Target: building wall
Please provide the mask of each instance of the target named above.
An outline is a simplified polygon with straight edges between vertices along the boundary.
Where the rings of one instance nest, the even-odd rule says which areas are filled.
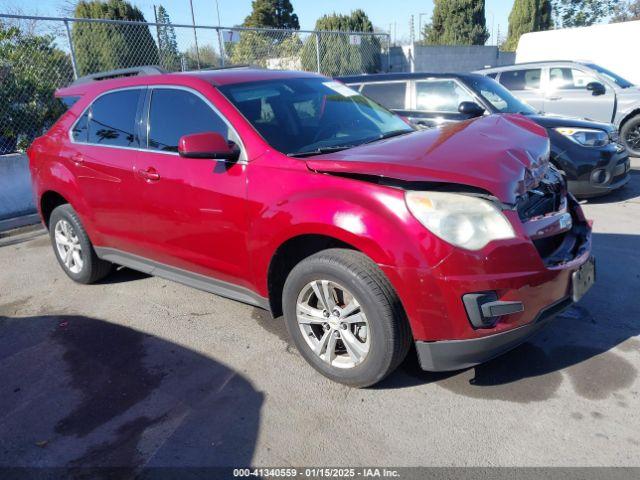
[[[35,205],[32,190],[28,159],[26,155],[20,154],[0,155],[0,220],[16,217],[35,212]]]
[[[415,72],[426,71],[436,73],[442,73],[446,72],[457,73],[467,72],[487,67],[510,65],[515,63],[515,52],[500,52],[496,46],[431,46],[415,45],[413,49],[410,44],[399,47],[392,47],[389,56],[391,71],[406,72],[412,71],[411,66],[413,60]]]

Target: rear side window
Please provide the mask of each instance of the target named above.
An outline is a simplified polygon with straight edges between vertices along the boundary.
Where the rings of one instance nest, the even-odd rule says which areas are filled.
[[[405,110],[405,100],[407,84],[406,82],[394,82],[392,83],[378,83],[364,84],[361,90],[361,94],[367,96],[382,105],[390,109],[394,109]]]
[[[502,71],[499,80],[501,84],[510,90],[532,90],[540,88],[541,74],[541,69],[527,69],[523,70]]]
[[[94,102],[86,113],[76,124],[72,132],[73,137],[79,141],[84,141],[83,136],[87,139],[88,143],[111,146],[124,147],[139,147],[138,140],[135,130],[135,121],[139,97],[141,93],[141,89],[133,89],[114,92],[103,95]],[[86,129],[86,137],[84,132]]]
[[[217,132],[227,139],[229,138],[229,127],[224,121],[211,107],[195,94],[179,89],[158,89],[152,91],[149,116],[149,127],[148,148],[157,150],[177,152],[179,139],[184,135],[207,132]]]

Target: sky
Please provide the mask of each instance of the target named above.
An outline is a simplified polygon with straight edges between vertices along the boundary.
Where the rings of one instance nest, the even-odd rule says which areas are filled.
[[[328,13],[346,13],[359,8],[363,9],[368,15],[375,27],[391,33],[399,41],[408,41],[410,29],[410,16],[414,15],[414,25],[417,40],[418,26],[420,22],[424,25],[430,21],[433,8],[433,0],[290,0],[299,18],[301,29],[313,30],[316,18]],[[49,16],[64,16],[73,0],[0,0],[0,14],[20,8],[25,14],[33,14]],[[161,4],[166,8],[173,23],[191,23],[189,0],[128,0],[142,10],[147,21],[154,21],[153,6]],[[506,36],[508,25],[508,17],[514,0],[486,0],[486,17],[487,27],[492,35],[487,44],[495,44],[498,28],[502,39]],[[218,0],[221,26],[231,26],[240,24],[251,11],[251,0]],[[196,24],[217,25],[216,0],[192,0]]]

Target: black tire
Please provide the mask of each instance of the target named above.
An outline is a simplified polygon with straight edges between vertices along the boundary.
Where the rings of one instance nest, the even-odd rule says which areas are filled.
[[[622,142],[626,147],[630,155],[636,157],[640,157],[640,115],[636,115],[636,116],[625,122],[620,131],[620,138]]]
[[[49,224],[49,232],[55,256],[63,270],[70,278],[76,282],[84,284],[90,284],[100,280],[105,277],[112,271],[113,265],[109,262],[102,260],[98,257],[88,236],[75,210],[68,203],[55,208],[51,214]],[[64,221],[68,222],[71,226],[81,248],[79,255],[82,261],[82,266],[78,272],[71,271],[62,257],[56,244],[55,234],[58,223]]]
[[[374,262],[360,252],[344,249],[328,249],[315,254],[300,262],[290,273],[285,283],[283,294],[283,307],[287,329],[294,343],[301,354],[314,368],[331,380],[354,387],[365,387],[370,386],[382,380],[402,362],[410,349],[412,338],[408,321],[405,312],[395,291],[386,277]],[[299,326],[296,313],[298,297],[304,288],[313,280],[327,280],[342,285],[356,298],[368,320],[371,339],[368,353],[362,362],[349,368],[338,368],[324,361],[313,351],[304,338]]]

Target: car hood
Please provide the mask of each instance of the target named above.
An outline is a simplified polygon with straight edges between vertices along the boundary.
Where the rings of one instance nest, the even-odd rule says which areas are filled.
[[[549,114],[536,114],[534,115],[527,115],[527,118],[546,128],[568,127],[579,128],[599,129],[604,131],[611,132],[615,130],[612,124],[573,117]]]
[[[321,155],[306,159],[307,167],[313,171],[346,175],[361,175],[382,177],[410,182],[429,182],[455,184],[474,187],[487,191],[504,203],[515,204],[518,196],[535,187],[548,171],[549,141],[545,129],[519,115],[490,115],[429,130],[416,131],[410,134],[359,146],[343,151]]]

